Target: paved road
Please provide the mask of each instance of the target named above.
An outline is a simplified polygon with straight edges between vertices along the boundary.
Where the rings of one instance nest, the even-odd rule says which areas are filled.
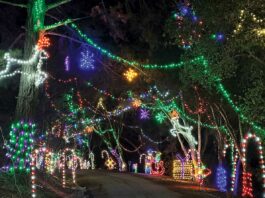
[[[80,186],[86,187],[92,193],[91,197],[96,198],[172,198],[185,197],[185,196],[177,192],[170,191],[169,189],[164,186],[159,185],[152,182],[146,179],[134,176],[130,174],[122,173],[118,173],[103,171],[83,171],[78,173],[77,181]]]

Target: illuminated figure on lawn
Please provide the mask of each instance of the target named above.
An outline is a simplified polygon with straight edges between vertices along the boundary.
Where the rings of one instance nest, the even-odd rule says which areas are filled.
[[[140,164],[142,160],[143,155],[144,157],[145,155],[145,174],[159,175],[163,175],[165,171],[164,164],[164,163],[161,159],[161,152],[154,151],[150,149],[147,151],[147,155],[145,154],[141,154],[140,157]]]

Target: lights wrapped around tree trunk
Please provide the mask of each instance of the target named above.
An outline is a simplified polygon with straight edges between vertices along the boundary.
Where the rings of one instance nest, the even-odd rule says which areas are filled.
[[[227,178],[226,174],[227,174],[226,170],[220,165],[217,169],[216,174],[216,180],[217,188],[220,190],[218,191],[225,192],[227,191],[226,187],[227,189]]]
[[[262,143],[260,138],[254,134],[248,133],[244,138],[242,142],[242,150],[241,148],[242,154],[242,159],[243,171],[242,188],[242,194],[243,198],[245,196],[253,197],[252,177],[252,174],[249,172],[247,172],[247,165],[246,152],[247,144],[250,139],[253,139],[256,143],[258,148],[259,162],[262,174],[262,179],[263,185],[262,183],[263,191],[263,197],[265,197],[265,165],[264,160]]]

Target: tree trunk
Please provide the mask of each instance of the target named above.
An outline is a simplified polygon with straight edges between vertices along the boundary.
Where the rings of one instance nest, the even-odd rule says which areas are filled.
[[[16,113],[16,119],[23,119],[27,120],[32,119],[34,118],[37,106],[38,98],[38,88],[34,86],[36,85],[33,83],[35,83],[33,79],[29,79],[27,75],[22,74],[21,77],[20,81],[19,92],[17,100]],[[37,42],[39,32],[34,30],[34,5],[33,5],[35,0],[29,0],[28,2],[27,13],[27,22],[26,27],[27,27],[25,36],[24,53],[24,59],[29,59]],[[33,65],[26,65],[22,66],[22,71],[28,73],[35,73],[36,71],[36,64],[31,64]],[[44,20],[44,14],[43,12],[40,16],[39,20],[41,20],[41,24]]]

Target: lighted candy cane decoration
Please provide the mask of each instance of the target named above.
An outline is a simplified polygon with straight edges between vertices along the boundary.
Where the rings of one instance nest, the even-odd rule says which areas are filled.
[[[94,170],[95,168],[94,157],[94,153],[92,152],[89,153],[89,158],[91,161],[91,169]]]
[[[31,158],[31,165],[30,163],[31,169],[31,187],[32,197],[35,198],[36,196],[36,171],[35,173],[36,169],[36,153],[37,155],[36,151],[34,152],[33,150]]]
[[[237,190],[239,170],[238,169],[240,162],[238,159],[239,159],[238,150],[235,146],[233,142],[230,143],[232,144],[227,144],[227,142],[224,146],[223,153],[223,157],[225,157],[227,152],[227,150],[230,146],[231,150],[231,156],[232,166],[231,183],[231,190],[235,196],[237,194]],[[236,150],[235,154],[234,151],[234,150]]]
[[[237,191],[239,179],[239,172],[240,162],[238,152],[238,150],[236,150],[236,152],[233,164],[233,169],[234,171],[232,175],[232,179],[231,184],[232,182],[231,190],[235,196],[237,193]]]
[[[145,155],[144,153],[140,155],[139,159],[139,163],[143,163],[142,162],[143,157],[146,157],[146,153]]]
[[[76,183],[76,175],[77,161],[76,155],[74,149],[70,149],[66,148],[65,151],[65,152],[70,151],[71,153],[71,157],[72,163],[71,167],[72,171],[72,180],[75,185]]]
[[[259,160],[260,166],[262,170],[263,188],[263,197],[265,197],[265,168],[264,161],[262,144],[260,138],[258,137],[254,134],[248,133],[243,140],[242,145],[242,155],[243,173],[243,178],[242,183],[243,187],[242,192],[242,197],[247,196],[253,197],[252,180],[252,174],[249,172],[247,172],[246,155],[246,146],[249,140],[250,139],[254,139],[258,146],[259,156]]]

